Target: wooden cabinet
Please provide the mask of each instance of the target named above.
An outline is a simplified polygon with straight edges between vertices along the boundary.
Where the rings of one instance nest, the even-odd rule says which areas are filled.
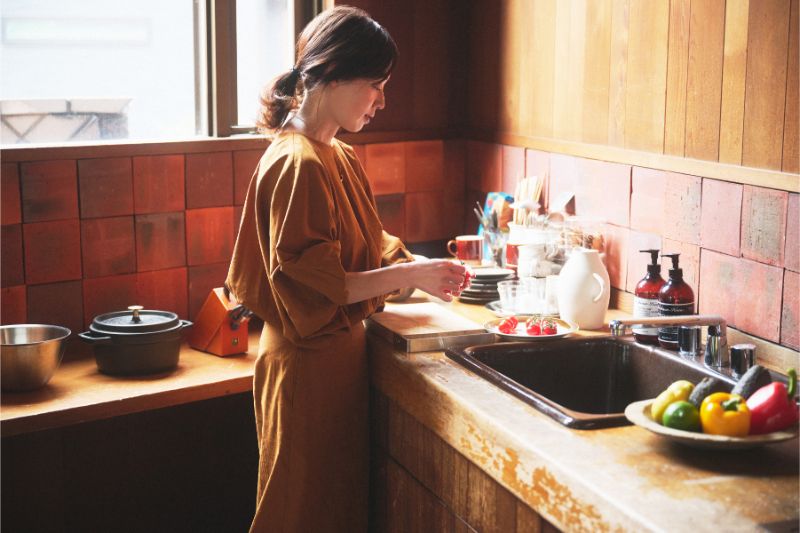
[[[463,531],[494,532],[552,532],[558,530],[426,427],[377,390],[373,388],[371,400],[371,530],[379,532],[459,532]]]

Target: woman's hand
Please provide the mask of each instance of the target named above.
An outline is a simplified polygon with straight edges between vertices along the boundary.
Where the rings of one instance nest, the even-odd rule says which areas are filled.
[[[409,284],[425,292],[448,302],[452,300],[453,296],[458,294],[462,285],[465,281],[466,269],[463,265],[446,259],[436,259],[411,262],[402,265],[408,277]]]

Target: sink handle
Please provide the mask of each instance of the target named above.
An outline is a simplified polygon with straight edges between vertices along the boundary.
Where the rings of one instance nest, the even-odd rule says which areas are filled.
[[[599,301],[603,294],[605,289],[605,282],[603,278],[598,274],[596,273],[592,273],[592,274],[594,278],[598,283],[600,287],[600,289],[596,297],[594,297],[592,301],[595,302]]]

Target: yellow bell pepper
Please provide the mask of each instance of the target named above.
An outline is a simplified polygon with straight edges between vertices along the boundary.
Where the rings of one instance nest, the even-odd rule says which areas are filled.
[[[700,415],[703,433],[739,437],[744,437],[748,435],[750,427],[750,412],[744,399],[739,395],[721,392],[708,395],[701,404]]]
[[[662,423],[663,413],[669,405],[677,401],[686,401],[694,388],[694,384],[686,380],[680,380],[672,383],[668,388],[658,395],[651,405],[650,411],[652,419],[660,424]]]

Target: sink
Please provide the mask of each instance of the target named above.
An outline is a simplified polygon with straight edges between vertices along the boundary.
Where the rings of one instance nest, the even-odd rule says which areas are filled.
[[[595,429],[629,424],[624,415],[624,408],[632,402],[655,397],[674,381],[684,378],[696,384],[705,377],[714,377],[733,387],[735,380],[702,366],[698,359],[685,359],[667,350],[635,343],[632,338],[605,338],[593,339],[581,338],[542,342],[506,342],[446,350],[447,356],[500,388],[532,406],[565,426],[576,429]]]

